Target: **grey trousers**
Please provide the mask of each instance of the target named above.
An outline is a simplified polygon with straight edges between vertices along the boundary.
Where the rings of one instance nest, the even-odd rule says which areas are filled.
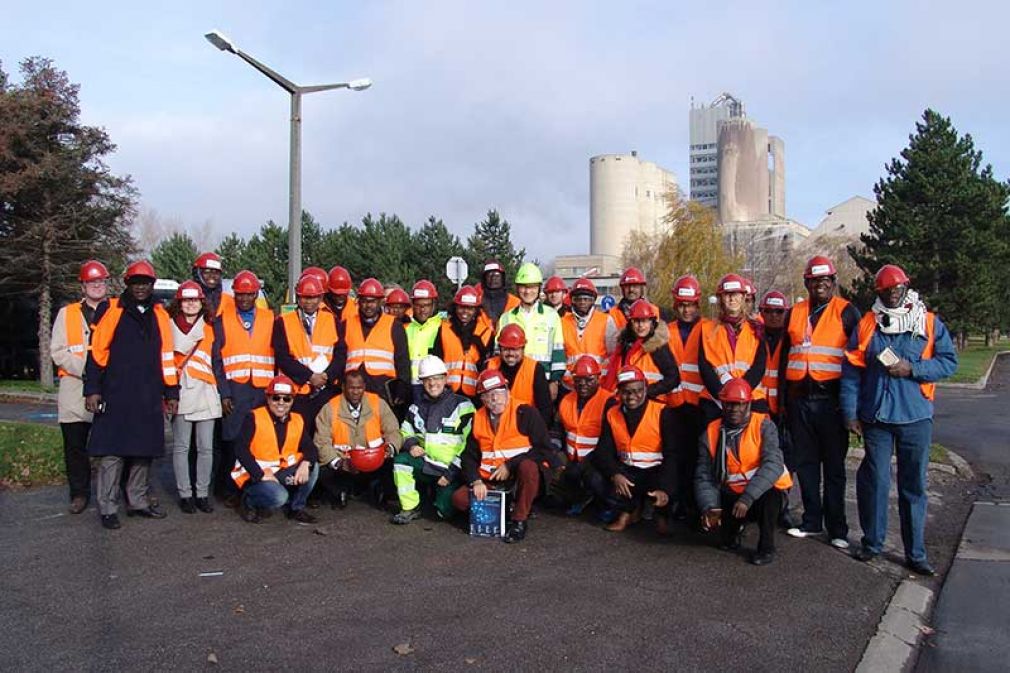
[[[172,446],[172,460],[178,491],[181,498],[193,498],[193,488],[190,477],[189,455],[191,442],[192,428],[196,427],[196,473],[195,496],[199,498],[208,498],[212,469],[215,419],[199,421],[188,421],[176,414],[172,422],[173,439]]]
[[[101,456],[99,461],[96,484],[96,490],[99,512],[102,516],[117,514],[121,476],[125,464],[128,468],[128,475],[126,485],[127,508],[134,510],[149,508],[148,493],[149,485],[148,480],[152,458],[125,458],[117,456]]]

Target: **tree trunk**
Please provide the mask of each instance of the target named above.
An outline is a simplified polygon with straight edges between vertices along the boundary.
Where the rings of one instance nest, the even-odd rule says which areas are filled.
[[[52,275],[52,262],[51,257],[53,244],[54,228],[47,222],[44,226],[40,264],[41,270],[41,281],[39,289],[38,300],[39,319],[38,326],[39,360],[39,377],[41,385],[48,387],[53,386],[53,363],[50,351],[52,316],[52,299],[51,295]]]

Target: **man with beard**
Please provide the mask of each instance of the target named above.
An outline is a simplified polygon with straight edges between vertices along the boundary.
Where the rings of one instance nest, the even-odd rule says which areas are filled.
[[[493,330],[487,323],[478,321],[477,316],[480,304],[477,291],[472,286],[464,285],[456,292],[448,319],[441,322],[438,336],[431,349],[431,353],[444,361],[447,368],[447,383],[452,390],[473,400],[476,398],[476,387],[478,374],[492,350]]]
[[[569,371],[583,355],[589,355],[594,358],[599,366],[604,369],[607,365],[608,355],[606,343],[606,334],[612,327],[613,318],[605,312],[596,310],[597,289],[589,278],[578,278],[573,284],[571,291],[571,309],[561,319],[567,367]],[[566,390],[573,390],[573,382],[571,372],[566,370],[562,383]],[[601,374],[605,375],[607,370],[601,369]]]

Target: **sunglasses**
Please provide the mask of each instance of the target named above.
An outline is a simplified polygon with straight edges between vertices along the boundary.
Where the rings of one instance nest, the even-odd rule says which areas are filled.
[[[292,396],[284,395],[272,395],[270,398],[272,401],[277,402],[289,403],[293,400]]]

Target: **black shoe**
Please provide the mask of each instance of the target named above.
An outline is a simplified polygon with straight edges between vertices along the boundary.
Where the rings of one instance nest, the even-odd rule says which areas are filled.
[[[69,508],[70,513],[75,514],[79,514],[86,510],[88,506],[88,498],[81,496],[76,496],[72,498]]]
[[[723,541],[718,545],[718,549],[722,551],[735,551],[739,549],[742,544],[743,530],[741,530],[733,539],[732,541]]]
[[[241,518],[248,523],[258,524],[262,522],[262,519],[257,509],[245,506],[245,504],[241,504],[239,511]]]
[[[527,530],[527,521],[514,521],[510,526],[504,541],[507,543],[516,543],[520,542],[525,538]]]
[[[101,515],[101,524],[103,528],[110,530],[120,529],[121,525],[117,514],[113,514],[109,515]]]
[[[763,566],[772,563],[774,559],[774,552],[754,552],[750,558],[751,563],[756,566]]]
[[[189,497],[181,498],[179,502],[179,506],[182,512],[189,514],[194,514],[196,511],[196,507],[193,498]]]
[[[203,497],[201,498],[196,498],[195,503],[196,508],[202,512],[207,513],[212,513],[214,509],[208,497]]]
[[[240,494],[234,493],[236,494],[231,494],[223,498],[223,503],[227,508],[236,509],[240,508],[241,502],[241,498]]]
[[[852,558],[865,563],[871,561],[879,555],[865,546],[861,546],[852,553]]]
[[[297,523],[309,525],[317,523],[317,518],[303,509],[292,511],[287,514],[287,518],[296,521]]]
[[[932,577],[936,575],[936,571],[926,560],[914,561],[906,560],[905,564],[908,569],[919,575],[927,577]]]
[[[158,519],[166,518],[167,514],[158,509],[154,505],[150,505],[144,509],[127,509],[127,516],[132,517],[138,516],[143,518]]]

